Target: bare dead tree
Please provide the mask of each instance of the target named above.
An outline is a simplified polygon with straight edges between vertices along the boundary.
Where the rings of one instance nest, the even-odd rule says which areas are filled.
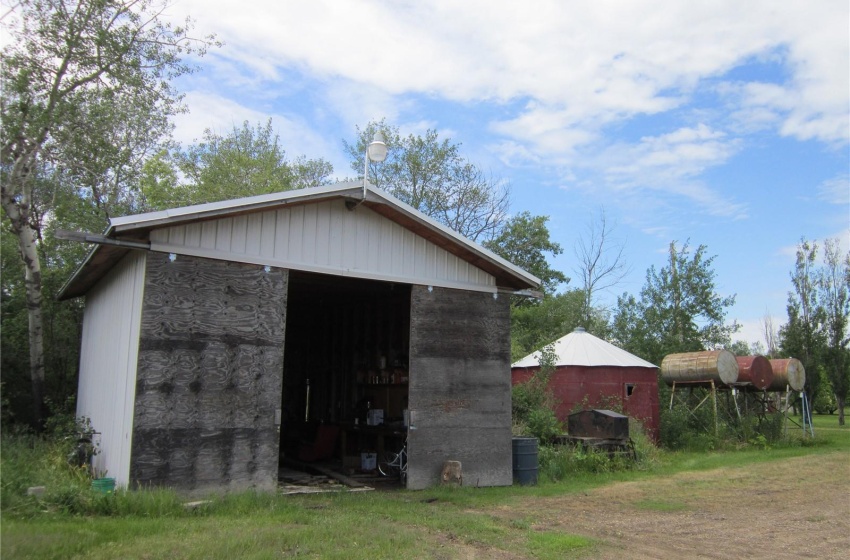
[[[632,270],[624,258],[625,243],[617,241],[614,236],[615,225],[609,225],[604,207],[600,209],[598,217],[592,216],[585,233],[577,240],[574,250],[578,262],[574,270],[582,282],[581,286],[584,296],[582,319],[587,326],[591,323],[595,294],[618,285]]]
[[[774,324],[773,318],[768,311],[766,311],[762,319],[762,327],[766,349],[766,353],[769,358],[775,358],[778,354],[778,334]]]

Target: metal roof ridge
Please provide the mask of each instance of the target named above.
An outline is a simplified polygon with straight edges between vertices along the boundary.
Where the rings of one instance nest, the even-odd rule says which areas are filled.
[[[367,190],[380,197],[384,198],[392,204],[404,210],[415,219],[436,229],[445,236],[452,238],[502,267],[507,269],[528,282],[532,282],[539,286],[542,282],[539,278],[503,258],[474,241],[464,236],[409,205],[385,191],[371,184],[367,184]]]
[[[539,286],[541,282],[539,278],[501,257],[488,249],[442,224],[374,185],[358,180],[337,182],[331,185],[284,191],[253,196],[112,218],[104,235],[113,236],[138,230],[150,229],[188,222],[194,219],[211,219],[234,212],[260,210],[266,207],[324,197],[344,196],[348,194],[368,200],[373,203],[390,205],[410,218],[463,247],[473,255],[486,260],[527,285]],[[97,245],[92,249],[63,286],[58,297],[63,298],[66,292],[80,276],[101,246]]]

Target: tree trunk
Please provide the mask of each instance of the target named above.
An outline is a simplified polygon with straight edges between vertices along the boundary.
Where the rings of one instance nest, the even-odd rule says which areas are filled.
[[[28,314],[30,370],[32,389],[33,424],[37,431],[43,429],[44,405],[44,387],[45,377],[42,305],[42,283],[40,263],[36,245],[36,233],[27,223],[18,230],[19,244],[26,271],[25,282]]]
[[[838,420],[839,426],[845,426],[845,415],[844,410],[846,399],[842,396],[836,395],[836,401],[838,409]]]

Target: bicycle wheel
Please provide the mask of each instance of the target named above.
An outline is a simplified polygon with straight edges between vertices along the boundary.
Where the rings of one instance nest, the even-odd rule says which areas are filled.
[[[378,470],[381,475],[389,477],[392,476],[399,476],[399,467],[400,463],[399,458],[399,454],[388,452],[383,455],[382,458],[378,463]]]

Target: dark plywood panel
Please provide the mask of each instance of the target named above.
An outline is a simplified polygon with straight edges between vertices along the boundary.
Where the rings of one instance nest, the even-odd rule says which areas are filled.
[[[410,380],[409,394],[411,417],[408,487],[416,489],[438,484],[443,463],[448,460],[462,461],[464,484],[487,486],[512,484],[509,307],[509,297],[494,298],[492,294],[413,286],[411,297]]]
[[[279,442],[275,414],[280,407],[288,274],[286,270],[182,256],[171,262],[165,254],[151,253],[148,258],[141,326],[130,478],[137,486],[161,485],[195,493],[252,488],[271,490],[276,486]]]

